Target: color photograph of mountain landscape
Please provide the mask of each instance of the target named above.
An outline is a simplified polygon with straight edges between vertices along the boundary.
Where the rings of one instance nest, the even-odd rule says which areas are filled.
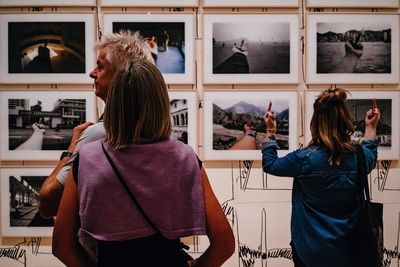
[[[245,125],[251,125],[253,129],[257,132],[256,141],[257,145],[257,149],[261,149],[262,144],[266,138],[266,130],[263,117],[270,100],[251,99],[247,99],[239,101],[236,99],[215,99],[213,102],[213,150],[228,150],[239,140],[245,135],[243,130]],[[276,113],[277,129],[276,139],[281,149],[288,149],[289,145],[288,141],[289,137],[289,100],[275,99],[270,101],[272,102],[272,110]]]

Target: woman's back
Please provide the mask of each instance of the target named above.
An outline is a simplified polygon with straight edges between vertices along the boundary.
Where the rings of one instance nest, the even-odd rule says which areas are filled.
[[[191,147],[176,141],[169,140],[153,143],[132,145],[121,151],[114,150],[105,143],[105,147],[128,186],[130,190],[149,217],[166,238],[174,239],[195,234],[205,234],[205,224],[204,205],[198,160]],[[81,150],[79,160],[78,191],[80,202],[81,234],[86,233],[99,240],[111,241],[132,239],[151,235],[155,232],[144,218],[118,180],[102,151],[101,140],[85,145]]]

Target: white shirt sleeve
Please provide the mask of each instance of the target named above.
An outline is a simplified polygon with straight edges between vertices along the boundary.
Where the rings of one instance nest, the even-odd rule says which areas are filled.
[[[70,170],[75,159],[77,154],[83,145],[103,138],[105,137],[105,130],[103,124],[103,122],[99,122],[95,124],[90,126],[86,129],[83,132],[76,145],[75,150],[73,154],[66,164],[63,167],[57,175],[56,177],[59,182],[64,185],[65,185],[67,179],[68,173]]]

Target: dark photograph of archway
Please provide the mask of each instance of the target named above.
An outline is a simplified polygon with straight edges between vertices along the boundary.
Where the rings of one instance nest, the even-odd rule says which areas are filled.
[[[8,72],[10,73],[85,73],[85,22],[25,22],[8,22],[8,55],[9,59]]]

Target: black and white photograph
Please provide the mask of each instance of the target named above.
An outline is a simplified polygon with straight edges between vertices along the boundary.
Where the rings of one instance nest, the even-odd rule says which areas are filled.
[[[399,129],[398,120],[395,119],[398,113],[400,115],[400,93],[392,91],[383,91],[379,90],[379,92],[373,91],[349,91],[348,98],[346,103],[354,124],[354,132],[351,137],[354,142],[358,142],[364,137],[365,131],[365,118],[366,112],[371,109],[374,98],[381,113],[381,117],[377,127],[377,138],[379,139],[378,152],[378,159],[382,160],[393,159],[397,159],[400,157],[399,148]],[[307,94],[307,125],[310,125],[313,111],[313,104],[320,91],[309,91]],[[308,126],[306,136],[307,142],[311,141],[311,134]]]
[[[172,130],[171,138],[174,140],[178,140],[182,142],[191,146],[196,152],[197,146],[197,134],[196,136],[197,128],[196,129],[197,121],[197,108],[196,97],[195,92],[180,92],[176,91],[172,92],[170,90],[169,94],[170,100],[170,110]]]
[[[27,7],[36,6],[53,6],[51,7],[58,6],[96,6],[96,0],[71,0],[67,1],[49,0],[17,0],[19,1],[11,0],[1,0],[0,2],[0,6],[29,6]]]
[[[245,159],[255,159],[259,154],[263,143],[266,139],[266,130],[263,116],[266,112],[267,108],[271,105],[271,110],[276,113],[277,127],[276,139],[280,148],[278,153],[282,154],[294,148],[296,138],[297,104],[296,93],[288,91],[284,95],[278,92],[250,92],[246,93],[242,92],[222,93],[224,92],[206,92],[204,101],[205,123],[205,152],[208,159],[230,157]]]
[[[311,25],[311,29],[315,29],[316,31],[309,30],[308,41],[310,49],[308,50],[310,54],[309,69],[312,75],[314,70],[310,68],[315,66],[315,76],[323,78],[327,77],[331,77],[333,84],[337,80],[343,82],[347,81],[346,77],[353,77],[354,81],[363,82],[370,80],[370,83],[379,82],[385,77],[386,83],[398,81],[399,77],[392,76],[399,73],[399,60],[398,55],[399,39],[399,25],[397,16],[383,15],[372,15],[377,17],[372,20],[369,16],[362,15],[358,15],[359,19],[345,15],[310,15]],[[352,83],[351,78],[348,82]],[[317,50],[311,50],[312,47]]]
[[[399,6],[399,1],[397,0],[307,0],[307,7],[359,7],[368,8],[389,7],[398,8]]]
[[[297,30],[297,15],[270,15],[205,15],[204,53],[205,59],[204,83],[281,83],[285,80],[285,83],[297,82],[297,71],[298,63]]]
[[[5,91],[0,93],[1,99],[1,117],[3,126],[0,133],[2,138],[2,147],[3,157],[16,155],[27,156],[31,154],[30,160],[34,160],[41,154],[56,154],[67,149],[72,137],[73,128],[78,125],[87,121],[93,121],[94,117],[94,100],[91,92],[43,92],[39,93],[27,92],[7,92]]]
[[[286,74],[290,73],[290,23],[286,22],[282,23],[267,23],[258,25],[256,29],[252,23],[236,23],[213,23],[213,74],[260,73],[272,74],[273,73],[281,73]]]
[[[391,73],[391,52],[392,36],[391,25],[388,23],[379,24],[374,22],[368,23],[317,23],[317,73]]]
[[[52,228],[54,225],[54,218],[47,219],[42,217],[39,212],[39,192],[42,185],[47,176],[51,173],[52,169],[32,168],[5,168],[1,170],[1,194],[2,218],[2,236],[51,236]]]
[[[193,26],[192,22],[193,16],[185,14],[174,15],[138,14],[134,16],[123,14],[105,14],[104,18],[105,32],[118,32],[122,30],[139,31],[141,35],[145,38],[153,57],[157,67],[163,74],[166,83],[192,83],[193,73]]]
[[[101,0],[100,4],[105,7],[124,6],[122,7],[135,6],[142,7],[144,6],[151,7],[155,6],[156,7],[197,7],[199,3],[199,0],[145,0],[147,1],[139,0]]]
[[[377,128],[377,136],[379,140],[379,146],[391,148],[392,144],[392,99],[376,99],[376,103],[381,113],[381,118],[379,121]],[[365,131],[365,115],[368,110],[371,109],[372,103],[371,99],[370,98],[366,99],[347,99],[347,106],[349,110],[354,123],[354,127],[355,131],[352,136],[352,140],[357,141],[364,137]]]
[[[204,0],[204,7],[298,7],[299,5],[299,0]]]
[[[2,63],[5,68],[0,73],[1,81],[13,83],[18,82],[28,83],[41,81],[55,83],[68,81],[68,83],[81,82],[89,80],[88,74],[93,66],[93,50],[94,32],[93,28],[88,28],[93,26],[92,15],[83,14],[79,18],[74,15],[67,14],[39,16],[36,14],[21,14],[13,16],[4,14],[0,16],[0,21],[5,23],[0,26],[4,33],[8,33],[4,41],[1,45],[1,51],[8,57]]]

